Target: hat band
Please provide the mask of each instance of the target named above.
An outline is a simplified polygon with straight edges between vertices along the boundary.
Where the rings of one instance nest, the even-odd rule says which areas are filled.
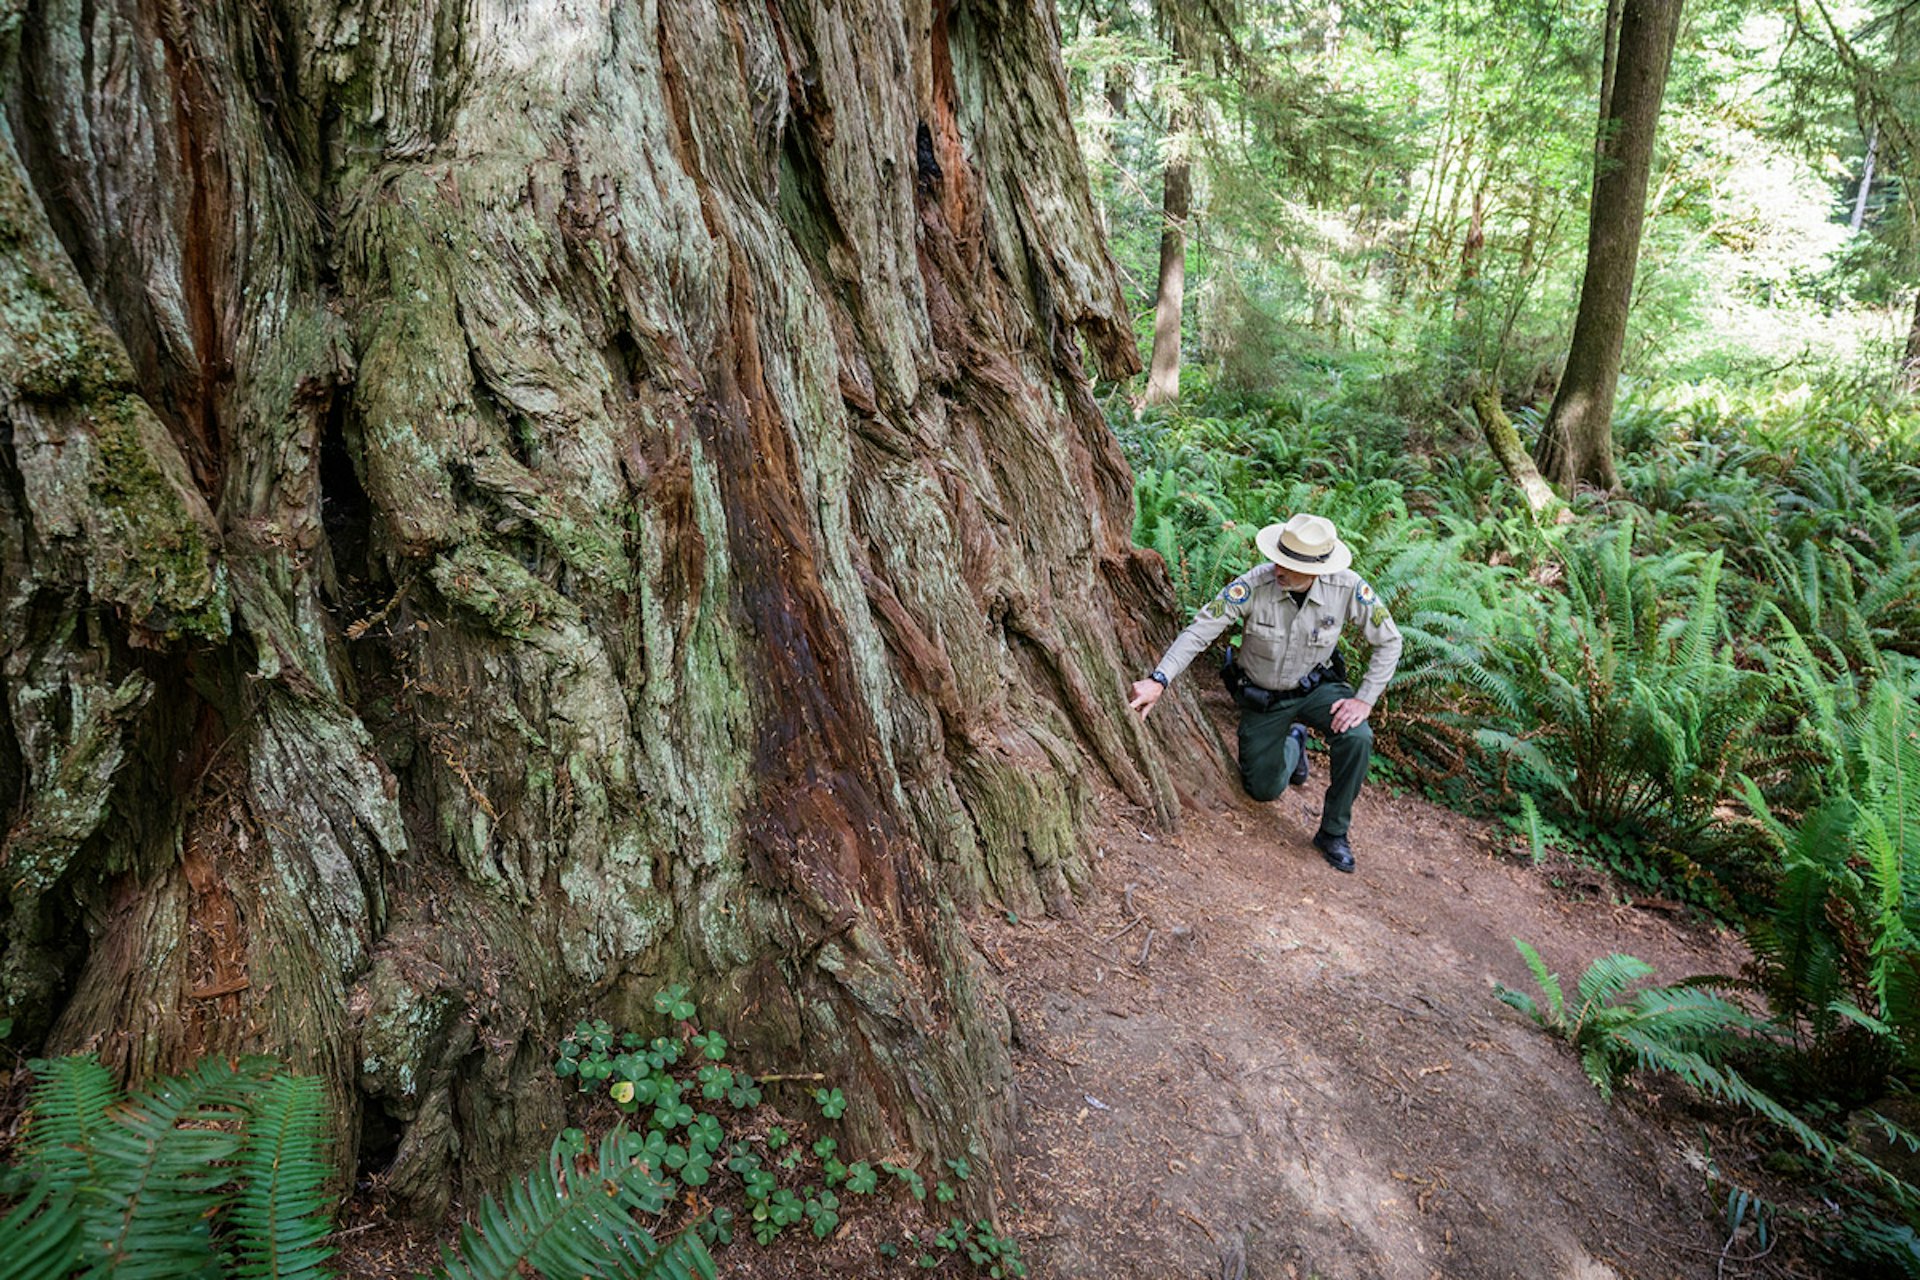
[[[1280,546],[1292,558],[1311,563],[1324,563],[1330,560],[1337,546],[1320,555],[1311,555],[1294,549],[1283,541]]]

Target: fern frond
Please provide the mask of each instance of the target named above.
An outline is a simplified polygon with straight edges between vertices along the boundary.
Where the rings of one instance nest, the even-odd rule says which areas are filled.
[[[1717,1061],[1740,1035],[1771,1034],[1771,1028],[1725,998],[1701,987],[1681,985],[1637,991],[1623,1021],[1640,1034],[1657,1039],[1668,1046]]]
[[[1830,1164],[1843,1164],[1871,1177],[1894,1201],[1911,1207],[1916,1201],[1917,1188],[1850,1146],[1832,1142],[1763,1091],[1749,1083],[1734,1069],[1713,1064],[1697,1053],[1677,1050],[1652,1037],[1628,1030],[1622,1037],[1648,1065],[1659,1066],[1701,1092],[1751,1110],[1783,1129],[1808,1151]]]
[[[58,1193],[69,1194],[84,1186],[96,1185],[100,1178],[96,1153],[97,1142],[109,1108],[122,1098],[110,1072],[94,1057],[90,1055],[31,1061],[28,1066],[36,1081],[31,1094],[22,1151],[39,1179]]]
[[[714,1280],[714,1266],[696,1235],[686,1231],[662,1247],[636,1222],[637,1215],[657,1215],[666,1205],[667,1188],[637,1155],[637,1140],[623,1127],[617,1127],[602,1140],[594,1166],[583,1171],[562,1141],[556,1141],[545,1163],[509,1188],[503,1204],[487,1196],[474,1223],[462,1228],[458,1253],[447,1252],[436,1275],[451,1280],[515,1280],[524,1262],[551,1280],[588,1275],[615,1280],[688,1280],[694,1276]]]
[[[1559,976],[1550,971],[1535,949],[1523,939],[1515,937],[1513,942],[1546,998],[1548,1011],[1554,1023],[1560,1022],[1564,1017],[1564,998]]]
[[[254,1098],[238,1160],[238,1189],[227,1215],[236,1235],[237,1261],[233,1274],[243,1280],[316,1280],[329,1274],[325,1264],[334,1251],[323,1246],[332,1229],[332,1205],[323,1188],[330,1174],[324,1090],[318,1077],[275,1074]]]
[[[90,1275],[123,1280],[177,1280],[181,1277],[218,1275],[218,1260],[210,1238],[209,1219],[223,1200],[218,1190],[232,1178],[228,1163],[239,1148],[238,1130],[247,1096],[260,1084],[257,1074],[245,1074],[227,1061],[207,1057],[182,1075],[156,1080],[115,1109],[111,1123],[101,1127],[95,1143],[101,1175],[87,1215],[87,1254],[96,1260]]]
[[[0,1254],[9,1280],[67,1280],[79,1263],[81,1218],[69,1199],[43,1180],[0,1221]]]
[[[1605,1101],[1611,1101],[1617,1080],[1621,1073],[1614,1056],[1613,1046],[1604,1041],[1595,1040],[1580,1050],[1580,1059],[1583,1070]]]
[[[1893,1027],[1881,1019],[1865,1012],[1850,1001],[1836,999],[1828,1003],[1827,1011],[1868,1031],[1877,1037],[1892,1038],[1895,1034]]]
[[[1531,795],[1523,792],[1518,797],[1523,818],[1526,824],[1531,862],[1538,867],[1544,859],[1545,852],[1541,820],[1537,805]]]
[[[1589,1010],[1607,1003],[1616,995],[1632,984],[1652,975],[1654,969],[1643,960],[1628,954],[1617,953],[1595,959],[1582,974],[1577,986],[1582,1008],[1575,1022],[1582,1021]]]
[[[1534,1000],[1523,992],[1495,983],[1493,991],[1497,999],[1520,1012],[1542,1027],[1548,1027],[1550,1023]]]

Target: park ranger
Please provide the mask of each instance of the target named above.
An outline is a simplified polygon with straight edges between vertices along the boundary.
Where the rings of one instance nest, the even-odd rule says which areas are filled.
[[[1366,582],[1348,570],[1352,555],[1330,521],[1306,513],[1260,530],[1255,543],[1268,560],[1230,582],[1174,641],[1149,677],[1133,684],[1131,707],[1146,716],[1170,682],[1221,634],[1237,623],[1245,626],[1238,654],[1230,647],[1223,675],[1241,710],[1238,741],[1242,786],[1250,797],[1266,802],[1308,779],[1304,729],[1310,725],[1328,739],[1332,771],[1314,844],[1336,871],[1351,872],[1355,866],[1348,838],[1352,808],[1371,759],[1372,730],[1366,721],[1396,669],[1403,641],[1387,609]],[[1354,623],[1371,648],[1369,664],[1358,690],[1349,685],[1335,647],[1346,623]]]

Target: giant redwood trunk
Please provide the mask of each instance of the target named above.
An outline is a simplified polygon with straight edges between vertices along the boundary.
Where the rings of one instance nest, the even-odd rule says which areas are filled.
[[[0,21],[6,136],[0,171],[0,805],[5,805],[0,1001],[27,1047],[93,1050],[135,1075],[217,1051],[276,1052],[332,1083],[345,1137],[425,1211],[445,1205],[450,1170],[489,1180],[546,1139],[560,1112],[550,1069],[556,1025],[591,1006],[638,1024],[659,985],[688,980],[753,1071],[823,1070],[862,1103],[855,1140],[993,1160],[1008,1123],[1005,1013],[961,925],[975,905],[1065,911],[1087,867],[1077,822],[1103,788],[1167,820],[1174,792],[1121,691],[1172,628],[1164,575],[1129,549],[1131,480],[1089,393],[1088,354],[1108,377],[1136,370],[1133,340],[1075,153],[1048,0],[602,1],[36,0]]]
[[[1611,0],[1590,212],[1588,255],[1566,367],[1534,452],[1540,473],[1565,490],[1581,483],[1608,490],[1617,487],[1611,425],[1644,219],[1646,196],[1657,123],[1679,24],[1682,0]]]

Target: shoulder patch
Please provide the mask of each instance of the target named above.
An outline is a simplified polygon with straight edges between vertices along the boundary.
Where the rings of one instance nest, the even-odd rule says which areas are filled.
[[[1379,604],[1378,597],[1369,584],[1362,580],[1358,585],[1356,593],[1358,600],[1365,606],[1370,608]]]
[[[1226,587],[1223,593],[1223,598],[1231,604],[1240,604],[1248,600],[1251,594],[1251,589],[1244,580],[1237,579]]]

